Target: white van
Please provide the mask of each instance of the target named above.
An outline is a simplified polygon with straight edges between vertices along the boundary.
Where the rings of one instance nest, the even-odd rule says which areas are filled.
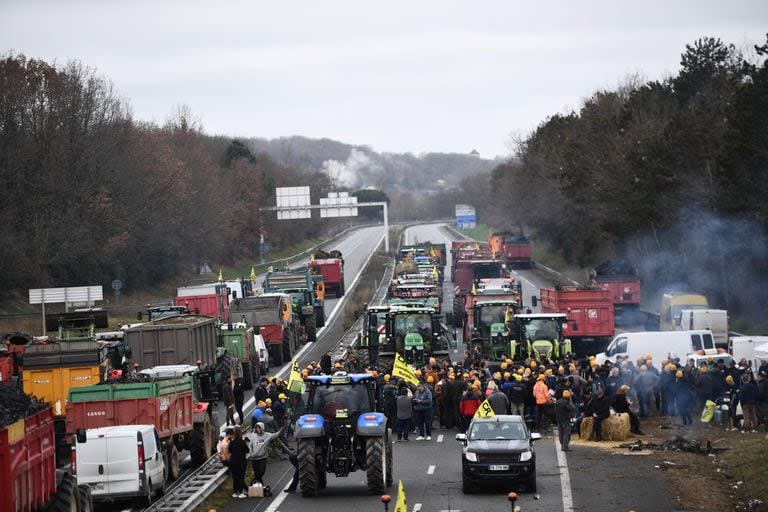
[[[93,501],[107,501],[126,498],[139,498],[146,504],[151,503],[153,495],[161,496],[164,492],[167,478],[167,472],[161,444],[154,426],[150,425],[126,425],[84,430],[78,432],[73,450],[72,468],[77,477],[78,483],[90,485]]]
[[[601,364],[609,360],[615,363],[617,356],[628,356],[633,363],[638,357],[643,357],[647,354],[652,355],[654,364],[659,367],[661,360],[668,359],[671,354],[675,354],[682,362],[688,354],[701,350],[711,350],[715,348],[713,336],[710,330],[694,330],[690,331],[666,331],[623,333],[615,336],[604,352],[596,355],[596,363]]]
[[[707,329],[713,332],[716,347],[726,349],[728,345],[728,315],[726,310],[718,309],[683,309],[681,313],[680,330],[694,330]]]
[[[761,365],[763,360],[768,360],[768,354],[765,353],[765,348],[768,343],[768,336],[741,336],[739,337],[734,337],[729,340],[729,351],[732,355],[734,360],[738,362],[744,357],[752,367],[753,374],[757,375],[757,370]]]
[[[255,334],[253,337],[253,348],[258,356],[260,364],[260,371],[261,375],[266,375],[269,370],[269,352],[266,346],[263,336],[259,334]]]

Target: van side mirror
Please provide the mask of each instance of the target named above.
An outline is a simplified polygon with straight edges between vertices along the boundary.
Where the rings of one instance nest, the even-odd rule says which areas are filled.
[[[77,443],[83,444],[86,443],[87,439],[87,434],[85,429],[81,428],[80,428],[76,430],[76,437]]]
[[[538,304],[538,297],[534,296],[531,296],[531,303],[533,307],[536,307]]]

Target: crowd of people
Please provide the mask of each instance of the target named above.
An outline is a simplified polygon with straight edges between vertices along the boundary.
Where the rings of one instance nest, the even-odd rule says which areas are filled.
[[[698,367],[683,362],[673,354],[657,364],[649,354],[634,360],[619,357],[616,361],[598,365],[594,357],[578,358],[570,355],[560,359],[541,361],[536,359],[488,361],[466,351],[461,361],[437,360],[433,358],[414,371],[419,383],[410,383],[386,373],[362,365],[353,353],[344,359],[334,361],[330,351],[317,362],[313,361],[301,371],[303,378],[342,371],[371,373],[375,377],[377,409],[384,412],[398,442],[408,442],[414,434],[416,441],[431,441],[433,427],[466,431],[478,408],[486,399],[495,414],[514,414],[523,416],[531,429],[537,432],[557,423],[562,449],[568,451],[571,432],[578,431],[583,418],[592,417],[595,441],[601,441],[603,421],[613,413],[627,413],[632,433],[642,435],[640,418],[663,415],[685,427],[697,421],[708,402],[729,404],[727,428],[753,432],[768,424],[768,360],[755,369],[744,360],[727,365],[715,356],[706,359]],[[243,435],[238,425],[224,439],[230,445],[218,451],[231,467],[236,496],[242,496],[245,491],[244,475],[248,460],[252,461],[255,482],[263,482],[268,453],[296,462],[296,453],[287,446],[294,423],[304,411],[303,396],[288,391],[287,382],[280,379],[263,377],[254,390],[255,408],[252,414],[253,434]],[[287,492],[293,492],[299,482],[296,471]],[[241,405],[237,412],[242,421]]]

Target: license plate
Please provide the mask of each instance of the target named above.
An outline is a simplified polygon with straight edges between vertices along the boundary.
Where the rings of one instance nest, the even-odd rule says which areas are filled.
[[[505,471],[509,470],[509,465],[490,465],[489,468],[490,471]]]

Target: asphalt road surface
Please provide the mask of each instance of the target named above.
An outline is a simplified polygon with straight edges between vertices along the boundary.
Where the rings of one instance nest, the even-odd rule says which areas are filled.
[[[517,503],[524,511],[570,512],[575,511],[668,511],[676,509],[663,480],[648,462],[639,462],[638,457],[611,454],[603,449],[587,445],[572,445],[572,452],[561,452],[554,429],[542,432],[542,439],[535,443],[538,489],[536,494],[523,492],[511,482],[481,489],[476,493],[465,495],[461,489],[461,446],[454,438],[456,432],[452,430],[434,429],[431,441],[394,442],[394,486],[387,490],[395,499],[397,492],[397,483],[400,479],[405,487],[409,511],[507,511],[511,509],[505,494],[516,490],[520,497]],[[329,474],[327,488],[316,497],[308,498],[282,492],[291,480],[293,469],[286,461],[276,461],[269,464],[265,480],[273,489],[274,497],[233,500],[222,510],[230,512],[352,512],[383,509],[379,497],[368,494],[364,471],[353,473],[347,478],[337,478]],[[407,244],[429,240],[438,243],[449,243],[452,237],[438,225],[426,225],[408,228]],[[301,358],[303,364],[336,346],[336,340],[322,337]],[[519,271],[526,294],[526,280],[531,289],[541,285],[541,278],[528,271]],[[361,258],[367,256],[373,246],[360,242]],[[447,281],[445,300],[451,300],[452,284]],[[345,259],[354,257],[350,252],[344,252]]]

